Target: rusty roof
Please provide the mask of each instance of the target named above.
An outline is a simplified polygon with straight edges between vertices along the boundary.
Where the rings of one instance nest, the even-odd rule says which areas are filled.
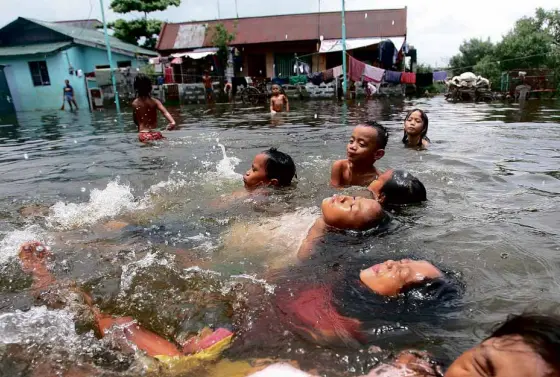
[[[321,35],[325,39],[336,39],[341,38],[341,16],[340,12],[297,14],[259,17],[176,23],[165,23],[160,34],[157,50],[181,50],[211,46],[212,32],[205,32],[220,22],[231,32],[235,31],[236,37],[232,45],[311,40],[319,40]],[[346,12],[347,38],[384,37],[406,36],[407,8],[391,9],[352,11]]]

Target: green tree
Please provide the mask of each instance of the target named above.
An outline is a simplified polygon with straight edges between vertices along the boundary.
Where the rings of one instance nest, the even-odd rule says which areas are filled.
[[[467,71],[471,71],[476,64],[484,57],[493,55],[495,50],[495,46],[489,39],[485,40],[474,38],[468,41],[464,41],[459,48],[460,53],[452,57],[449,65],[455,75],[457,75]]]
[[[487,55],[478,61],[476,65],[473,67],[472,72],[489,80],[491,84],[492,89],[496,90],[500,90],[501,71],[500,66],[493,56]]]
[[[236,36],[235,29],[231,34],[227,29],[223,23],[217,23],[213,28],[207,29],[207,33],[211,33],[211,41],[212,45],[218,49],[216,54],[220,63],[221,67],[226,68],[228,59],[229,51],[229,46]]]
[[[114,36],[129,43],[140,45],[146,48],[154,49],[161,29],[162,22],[154,19],[148,19],[148,14],[157,11],[162,11],[171,6],[179,6],[182,0],[112,0],[110,5],[111,9],[117,13],[124,14],[132,12],[138,12],[143,13],[144,18],[128,21],[123,19],[119,19],[114,22],[108,24],[108,27],[112,28],[114,32]]]

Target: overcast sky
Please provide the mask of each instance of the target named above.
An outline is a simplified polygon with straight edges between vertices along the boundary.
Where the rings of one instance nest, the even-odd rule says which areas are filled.
[[[434,66],[445,66],[450,57],[458,52],[458,48],[463,40],[475,37],[490,37],[494,42],[510,30],[517,19],[526,15],[533,15],[536,7],[553,8],[560,8],[560,2],[556,0],[519,1],[491,0],[472,0],[468,1],[446,0],[346,0],[346,10],[353,10],[408,7],[408,41],[417,48],[419,61]],[[236,3],[239,17],[312,12],[323,11],[341,11],[341,0],[287,0],[275,1],[253,0],[183,0],[179,8],[171,8],[163,12],[153,13],[153,17],[172,22],[214,19],[218,17],[218,1],[221,18],[236,18]],[[99,0],[18,0],[14,2],[0,0],[0,25],[5,25],[20,16],[39,19],[47,21],[94,18],[101,19]],[[108,22],[121,16],[109,11],[109,0],[104,0]],[[134,18],[133,14],[124,18]]]

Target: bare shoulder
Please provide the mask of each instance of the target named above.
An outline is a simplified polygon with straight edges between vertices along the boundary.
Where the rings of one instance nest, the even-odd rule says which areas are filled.
[[[422,139],[422,146],[425,148],[427,148],[430,144],[428,140],[424,139]]]
[[[336,170],[342,170],[348,167],[348,160],[344,159],[341,160],[338,160],[333,163],[332,168],[333,172],[336,168]]]
[[[133,106],[137,106],[141,104],[141,100],[138,98],[137,98],[133,100],[132,104]]]

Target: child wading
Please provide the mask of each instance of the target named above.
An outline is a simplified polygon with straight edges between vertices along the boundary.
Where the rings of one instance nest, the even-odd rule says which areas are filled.
[[[134,122],[138,127],[140,142],[146,142],[163,139],[163,135],[158,131],[154,131],[157,127],[157,109],[161,112],[169,122],[167,129],[171,130],[175,128],[176,124],[173,118],[159,100],[155,99],[151,97],[152,85],[151,79],[147,75],[139,74],[134,81],[134,87],[138,97],[132,103],[134,108],[133,113]]]
[[[71,112],[73,109],[73,104],[78,110],[78,106],[75,100],[75,96],[73,87],[70,85],[69,80],[65,80],[65,85],[63,89],[63,103],[61,109],[62,110],[64,110],[65,102],[68,102]]]
[[[270,102],[270,110],[272,114],[284,111],[284,104],[285,106],[285,111],[289,113],[289,102],[287,96],[284,94],[280,93],[280,89],[279,85],[275,84],[272,87],[272,94]]]
[[[355,127],[346,149],[348,159],[335,161],[332,167],[331,174],[331,185],[335,187],[352,186],[352,185],[367,186],[378,177],[381,173],[374,165],[375,162],[383,157],[385,153],[384,148],[386,147],[388,139],[388,131],[381,125],[376,122],[366,122]]]
[[[405,119],[404,128],[404,133],[402,141],[406,147],[421,148],[427,148],[430,141],[427,136],[428,128],[428,118],[424,111],[418,109],[414,109],[408,113]]]

